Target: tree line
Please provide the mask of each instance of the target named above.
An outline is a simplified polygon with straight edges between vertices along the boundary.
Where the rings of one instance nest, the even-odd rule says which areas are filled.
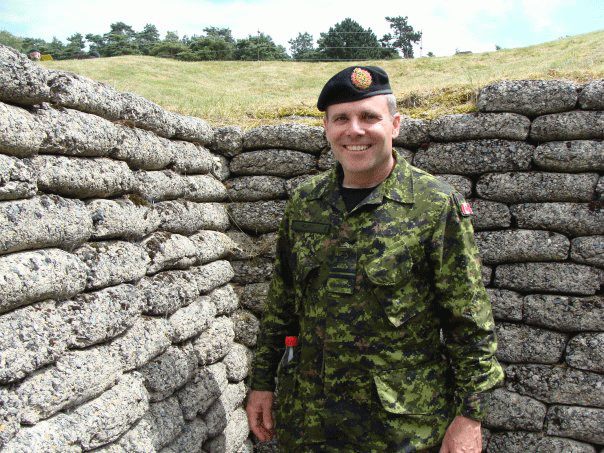
[[[409,25],[407,16],[385,17],[392,31],[379,39],[370,28],[366,29],[350,17],[330,27],[329,31],[321,33],[315,44],[313,36],[305,32],[289,40],[290,53],[282,46],[276,44],[270,36],[261,32],[243,39],[233,39],[230,28],[206,27],[200,35],[179,37],[177,32],[167,32],[162,40],[156,25],[146,24],[142,31],[137,31],[123,22],[117,22],[110,25],[110,31],[101,35],[76,33],[69,37],[66,44],[54,37],[50,43],[38,38],[19,38],[6,31],[0,31],[0,43],[8,45],[24,53],[35,51],[49,55],[58,60],[67,59],[129,55],[145,55],[189,61],[220,60],[293,60],[308,61],[414,58],[413,44],[420,41],[422,33]]]

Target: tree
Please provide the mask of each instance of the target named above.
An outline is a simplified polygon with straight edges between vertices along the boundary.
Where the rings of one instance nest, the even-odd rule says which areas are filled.
[[[119,22],[111,24],[111,31],[103,35],[105,46],[104,52],[106,56],[131,55],[140,53],[136,45],[135,39],[137,34],[132,28],[132,27],[122,22]]]
[[[235,41],[232,36],[231,30],[228,28],[218,28],[213,26],[211,27],[207,27],[203,29],[207,37],[222,38],[226,43],[234,45]]]
[[[106,41],[105,52],[106,56],[110,56],[131,55],[137,53],[136,50],[130,41],[123,35],[116,34],[105,40]]]
[[[30,46],[30,48],[23,48],[26,46],[24,42],[25,40],[21,38],[17,37],[13,35],[9,32],[5,30],[0,30],[0,43],[11,47],[17,50],[24,52],[28,52],[34,48],[38,48],[35,46]]]
[[[189,48],[195,56],[195,60],[228,60],[232,58],[234,48],[234,44],[226,41],[225,37],[212,34],[207,36],[193,36],[190,41]]]
[[[48,54],[49,44],[42,39],[36,38],[31,38],[25,37],[27,38],[23,38],[22,48],[20,50],[25,53],[29,53],[32,50],[38,50],[42,54]]]
[[[85,35],[85,39],[89,42],[89,54],[95,53],[101,56],[107,56],[105,52],[106,45],[103,36],[96,34],[89,34],[91,33]]]
[[[394,31],[394,36],[389,38],[395,40],[390,44],[392,48],[399,49],[402,53],[404,58],[414,58],[412,43],[416,43],[420,41],[423,32],[415,32],[413,28],[407,22],[407,16],[398,16],[396,17],[388,17],[384,18],[390,23],[390,28]]]
[[[377,37],[370,28],[365,30],[362,26],[352,19],[348,18],[343,21],[330,28],[327,33],[321,33],[321,36],[318,40],[318,47],[317,51],[321,59],[340,60],[351,60],[374,59],[392,58],[394,56],[391,49],[383,48],[378,41]]]
[[[58,60],[65,59],[64,50],[65,52],[65,46],[60,40],[55,37],[54,36],[52,42],[48,46],[45,53],[50,53],[54,59]]]
[[[234,60],[281,60],[290,59],[284,47],[280,45],[276,45],[273,41],[271,37],[260,32],[256,36],[249,35],[248,38],[237,40],[234,53]]]
[[[232,37],[230,29],[226,28],[206,27],[203,31],[207,34],[201,36],[195,35],[184,43],[189,47],[191,58],[195,60],[228,60],[232,59],[233,54],[235,47],[235,41]]]
[[[67,38],[68,43],[64,51],[64,59],[72,59],[77,58],[83,55],[83,50],[85,47],[85,39],[80,33],[76,33],[71,36]]]
[[[142,31],[136,34],[135,42],[140,52],[144,55],[150,55],[152,50],[160,41],[160,35],[155,25],[151,24],[146,24]]]
[[[313,36],[306,32],[304,33],[299,33],[297,37],[288,41],[290,45],[291,54],[293,59],[298,60],[312,60],[317,58],[316,49],[315,51]]]
[[[155,56],[167,58],[177,58],[178,54],[186,53],[189,51],[188,47],[180,40],[176,32],[168,31],[163,41],[161,41],[152,49],[151,54]],[[183,56],[183,59],[189,60],[193,59],[189,55]]]
[[[125,37],[127,41],[132,42],[136,37],[136,33],[133,29],[132,26],[128,25],[123,22],[117,22],[110,25],[111,30],[107,35],[120,35]]]

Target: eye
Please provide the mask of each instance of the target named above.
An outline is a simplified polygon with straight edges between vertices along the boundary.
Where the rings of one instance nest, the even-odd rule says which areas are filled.
[[[377,114],[372,112],[364,112],[362,116],[362,120],[369,122],[375,122],[380,121],[381,117]]]

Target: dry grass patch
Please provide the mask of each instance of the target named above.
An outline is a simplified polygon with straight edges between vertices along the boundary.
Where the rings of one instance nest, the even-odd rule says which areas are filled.
[[[383,67],[391,76],[391,84],[403,113],[416,118],[433,118],[444,114],[474,111],[477,91],[488,83],[506,79],[568,79],[583,83],[591,80],[604,78],[604,30],[557,40],[536,46],[476,54],[402,60],[351,62],[313,62],[275,61],[182,62],[174,60],[140,56],[130,56],[84,60],[43,62],[44,66],[71,71],[111,85],[121,91],[135,92],[159,104],[169,110],[202,118],[214,125],[237,125],[247,128],[265,124],[289,122],[301,122],[305,124],[321,124],[321,114],[316,108],[316,100],[325,81],[338,71],[352,64],[375,65]]]

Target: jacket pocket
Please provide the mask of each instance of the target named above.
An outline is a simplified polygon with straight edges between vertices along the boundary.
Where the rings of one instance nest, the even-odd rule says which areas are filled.
[[[295,291],[295,299],[294,303],[295,307],[295,311],[297,314],[301,314],[304,308],[301,303],[306,297],[309,290],[309,285],[311,281],[317,274],[319,269],[319,265],[316,261],[309,257],[305,259],[301,260],[297,263],[296,269],[294,274],[296,290]]]
[[[447,396],[447,384],[444,371],[440,365],[436,365],[409,370],[390,370],[376,372],[372,375],[381,406],[387,413],[403,415],[433,415],[445,409],[448,405]]]
[[[384,253],[369,260],[364,265],[364,270],[371,287],[373,293],[382,307],[388,320],[396,327],[400,327],[419,312],[421,308],[417,291],[415,285],[417,280],[413,273],[413,259],[405,243],[401,243],[400,245],[390,250],[387,249]]]

